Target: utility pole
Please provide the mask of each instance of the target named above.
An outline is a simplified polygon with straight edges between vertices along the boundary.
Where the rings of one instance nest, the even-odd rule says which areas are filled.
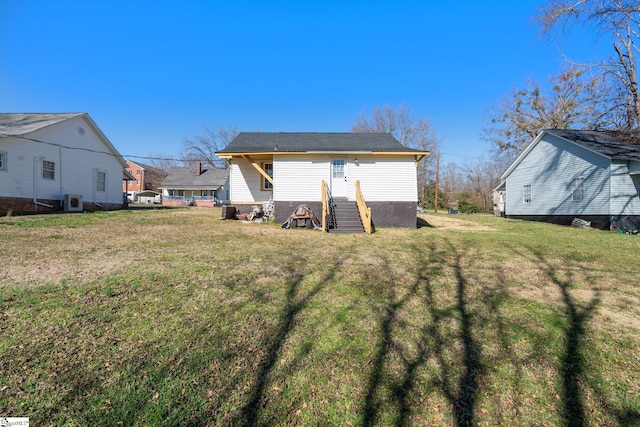
[[[437,213],[438,211],[438,196],[439,176],[439,172],[440,154],[438,150],[437,154],[436,163],[436,167],[435,188],[435,195],[434,212]]]

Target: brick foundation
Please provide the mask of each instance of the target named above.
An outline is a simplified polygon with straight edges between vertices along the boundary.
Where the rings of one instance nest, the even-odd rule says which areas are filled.
[[[44,204],[52,206],[51,208],[44,206],[35,204],[32,199],[24,198],[16,198],[0,197],[0,215],[4,216],[10,214],[20,215],[27,214],[33,214],[59,212],[63,211],[63,202],[59,200],[54,200],[38,199],[38,202]],[[83,202],[83,211],[112,210],[122,209],[123,204],[103,203],[98,206],[90,202]]]

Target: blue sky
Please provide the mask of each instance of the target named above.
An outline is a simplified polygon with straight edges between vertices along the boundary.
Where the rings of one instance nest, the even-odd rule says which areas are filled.
[[[486,155],[490,147],[480,137],[491,104],[531,77],[541,81],[560,72],[563,62],[557,43],[541,39],[532,18],[544,1],[527,0],[393,1],[236,1],[70,1],[0,0],[0,112],[88,112],[123,156],[133,157],[158,153],[179,154],[183,138],[199,134],[203,125],[236,125],[240,130],[349,132],[357,116],[378,106],[406,104],[416,116],[430,119],[440,140],[444,162],[461,162]],[[564,53],[578,60],[589,61],[603,55],[592,34],[583,31],[565,42]]]

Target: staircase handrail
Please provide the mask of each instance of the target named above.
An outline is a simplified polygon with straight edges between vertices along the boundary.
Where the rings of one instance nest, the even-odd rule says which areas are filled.
[[[361,191],[360,185],[360,181],[356,179],[355,183],[356,193],[356,202],[363,226],[365,230],[366,234],[371,234],[371,208],[366,206],[366,203]]]
[[[322,180],[321,198],[322,202],[322,232],[328,232],[327,221],[327,215],[328,217],[331,201],[331,196],[330,191],[326,182],[326,181]]]

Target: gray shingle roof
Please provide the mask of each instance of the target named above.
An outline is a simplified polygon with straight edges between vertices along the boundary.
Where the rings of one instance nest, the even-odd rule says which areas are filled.
[[[334,152],[352,152],[356,151],[373,152],[405,152],[410,153],[419,151],[404,146],[390,134],[386,133],[329,133],[295,132],[288,133],[280,132],[242,132],[224,149],[218,153],[241,153],[264,152],[309,152],[313,151]]]
[[[11,136],[24,135],[39,129],[74,117],[83,115],[85,113],[0,113],[0,135]]]
[[[620,159],[625,159],[640,160],[640,145],[628,142],[621,139],[615,133],[607,131],[547,129],[544,132],[572,141],[589,149],[611,158]]]
[[[201,175],[196,175],[194,167],[176,167],[171,169],[168,175],[163,182],[160,188],[173,189],[211,189],[215,190],[224,185],[229,174],[229,168],[210,167],[207,169],[203,168]]]

